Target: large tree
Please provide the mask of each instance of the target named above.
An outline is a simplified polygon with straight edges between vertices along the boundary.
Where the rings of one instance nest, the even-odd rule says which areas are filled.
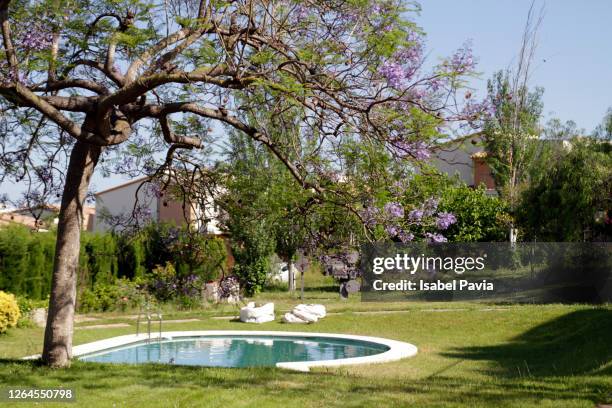
[[[455,101],[465,100],[457,93],[462,77],[471,73],[475,61],[466,47],[430,70],[423,69],[423,35],[415,23],[407,18],[416,6],[396,0],[365,1],[345,0],[308,1],[280,0],[171,0],[161,3],[145,0],[0,0],[0,16],[3,44],[0,83],[2,110],[2,179],[26,180],[62,195],[55,261],[42,360],[50,366],[68,366],[71,356],[74,306],[82,211],[92,176],[99,164],[104,171],[154,172],[157,165],[169,166],[173,159],[182,157],[196,169],[201,169],[194,155],[182,149],[202,148],[208,121],[215,121],[243,133],[269,149],[304,189],[342,204],[345,196],[336,192],[326,175],[335,174],[338,142],[351,139],[386,148],[401,160],[422,157],[422,150],[446,121],[463,119],[466,113]],[[295,135],[273,133],[273,126],[285,117],[298,121],[301,130]],[[246,120],[262,109],[271,114],[260,122]],[[309,141],[306,152],[292,154],[299,144],[295,137]],[[168,150],[164,160],[154,161],[161,149]]]
[[[514,67],[496,73],[488,83],[488,116],[484,122],[483,133],[487,156],[487,161],[491,168],[497,191],[509,203],[511,214],[516,208],[520,191],[524,186],[537,149],[537,140],[540,135],[540,119],[543,107],[542,99],[543,89],[538,87],[533,91],[528,89],[538,42],[538,34],[543,18],[543,7],[536,15],[535,2],[532,2],[526,21],[520,48]],[[510,220],[510,241],[515,242],[517,238],[517,231],[514,227],[514,222]]]

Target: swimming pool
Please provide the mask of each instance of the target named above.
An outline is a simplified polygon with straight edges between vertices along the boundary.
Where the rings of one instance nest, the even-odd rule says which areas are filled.
[[[73,355],[82,361],[106,363],[125,363],[130,364],[155,363],[219,367],[249,367],[272,366],[308,372],[309,367],[375,363],[393,361],[417,354],[417,348],[409,343],[375,337],[325,333],[258,331],[185,331],[183,332],[163,332],[160,338],[156,337],[149,340],[145,334],[116,337],[73,347]]]
[[[216,367],[245,367],[274,366],[278,363],[331,360],[362,357],[383,353],[390,349],[387,345],[359,340],[310,336],[306,337],[232,335],[230,336],[216,336],[190,337],[134,344],[81,357],[79,360],[108,363],[162,363]]]

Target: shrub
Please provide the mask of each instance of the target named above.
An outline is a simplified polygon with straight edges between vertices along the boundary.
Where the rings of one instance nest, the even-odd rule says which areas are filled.
[[[119,279],[112,283],[99,283],[95,285],[93,289],[85,289],[80,295],[78,308],[80,312],[86,312],[107,311],[120,310],[124,311],[141,305],[145,296],[142,289],[144,283],[139,279],[132,281],[125,279]]]
[[[55,234],[50,232],[32,232],[26,226],[12,225],[0,228],[0,289],[19,295],[26,295],[31,298],[36,299],[46,297],[50,289],[55,243]]]
[[[248,263],[237,263],[234,267],[233,272],[238,278],[247,296],[251,296],[256,293],[260,292],[263,288],[267,277],[267,273],[270,268],[268,257],[261,256],[252,260]]]
[[[574,138],[571,142],[571,150],[558,147],[550,153],[551,157],[538,163],[535,174],[529,186],[522,192],[516,213],[516,217],[526,240],[535,239],[539,241],[560,242],[589,240],[598,241],[610,241],[612,237],[612,230],[605,224],[604,219],[598,220],[598,213],[604,214],[611,208],[612,196],[612,148],[610,143],[604,143],[594,140]]]
[[[16,326],[17,323],[21,314],[15,296],[12,294],[0,291],[0,333],[4,333],[8,328]]]
[[[171,262],[166,262],[165,266],[157,265],[151,272],[149,277],[148,286],[149,292],[155,296],[158,299],[163,301],[168,300],[175,296],[178,292],[178,282],[175,268]]]
[[[499,242],[508,240],[508,222],[509,218],[508,207],[505,201],[495,196],[488,195],[484,188],[473,189],[464,185],[449,187],[443,191],[439,208],[441,210],[452,213],[456,216],[457,222],[449,227],[445,234],[449,241],[454,242]]]
[[[178,300],[179,304],[185,305],[185,308],[191,308],[195,305],[201,303],[201,293],[205,282],[200,276],[193,274],[185,276],[180,276],[171,262],[167,262],[164,266],[159,265],[151,271],[148,277],[147,287],[150,294],[160,301]]]

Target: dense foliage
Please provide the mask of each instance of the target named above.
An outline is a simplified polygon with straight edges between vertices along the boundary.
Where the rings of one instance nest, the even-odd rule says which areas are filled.
[[[487,155],[487,162],[490,166],[498,193],[513,205],[520,190],[526,182],[530,167],[534,162],[540,132],[539,123],[543,107],[542,97],[543,89],[538,87],[533,91],[529,90],[525,84],[517,83],[517,79],[511,77],[511,73],[500,71],[488,83],[488,90],[489,114],[484,122],[483,133]]]
[[[55,235],[48,233],[32,233],[27,227],[9,226],[0,229],[0,289],[18,294],[25,294],[35,299],[46,298],[50,290],[50,286],[55,244]]]
[[[473,189],[465,185],[459,185],[448,188],[441,193],[440,209],[456,216],[457,222],[449,227],[445,233],[450,242],[500,242],[508,240],[508,227],[509,215],[507,202],[496,196],[488,195],[484,188]]]
[[[240,280],[248,295],[262,290],[270,267],[270,257],[277,249],[277,235],[280,231],[279,225],[296,221],[286,217],[287,207],[294,203],[302,201],[305,193],[286,169],[272,158],[271,154],[257,145],[251,140],[235,133],[230,136],[231,148],[228,154],[228,164],[225,169],[227,182],[225,194],[220,199],[226,216],[223,223],[231,238],[233,255],[236,261],[233,272]]]
[[[563,146],[563,141],[554,141],[555,145],[540,163],[540,168],[531,184],[522,195],[517,213],[518,219],[527,239],[536,239],[542,241],[560,241],[608,240],[612,238],[609,212],[612,207],[612,149],[609,142],[576,137]]]
[[[138,174],[168,174],[175,158],[195,174],[205,174],[201,147],[210,145],[209,122],[226,125],[266,147],[289,171],[302,188],[310,190],[319,198],[356,212],[354,196],[338,194],[327,178],[345,164],[341,145],[348,140],[390,151],[401,163],[422,159],[444,124],[473,119],[481,109],[463,90],[464,79],[474,72],[475,60],[468,44],[432,68],[425,64],[424,34],[411,17],[419,12],[419,6],[399,0],[298,2],[292,0],[170,1],[163,4],[151,1],[65,0],[0,1],[0,20],[5,51],[0,66],[1,138],[0,179],[23,180],[27,172],[31,184],[28,194],[42,201],[53,195],[62,195],[53,279],[56,290],[52,291],[43,360],[51,366],[67,366],[72,344],[71,320],[74,312],[76,281],[71,271],[78,265],[82,207],[96,166],[107,172]],[[295,132],[274,132],[282,122],[297,124]]]
[[[0,290],[0,333],[4,333],[8,328],[16,326],[21,314],[16,300],[14,295]]]
[[[136,281],[151,277],[152,272],[157,267],[171,263],[176,270],[177,279],[183,280],[192,275],[202,282],[214,280],[221,276],[226,268],[227,253],[223,239],[189,234],[184,230],[166,224],[151,224],[135,236],[86,233],[82,234],[78,274],[79,293],[84,297],[91,296],[88,300],[82,300],[82,304],[91,303],[95,292],[102,297],[106,291],[118,291],[122,293],[121,283],[117,284],[118,279],[124,279],[120,282]],[[33,299],[43,299],[47,297],[50,287],[53,264],[55,237],[54,232],[32,232],[28,228],[19,226],[0,227],[0,288]],[[105,300],[100,300],[101,309],[110,308]],[[132,289],[124,288],[128,293]],[[112,296],[118,299],[123,296]]]

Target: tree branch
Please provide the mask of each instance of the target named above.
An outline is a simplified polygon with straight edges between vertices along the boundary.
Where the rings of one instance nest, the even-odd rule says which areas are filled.
[[[21,84],[17,82],[15,88],[17,95],[32,107],[55,122],[59,127],[63,129],[75,138],[80,140],[82,135],[80,127],[78,126],[72,121],[65,116],[48,102],[37,95]]]
[[[168,121],[168,114],[162,114],[159,118],[160,125],[164,136],[165,141],[170,144],[176,145],[179,147],[194,148],[202,148],[202,143],[200,139],[189,137],[177,135],[170,129]]]
[[[11,0],[0,0],[0,21],[3,38],[3,41],[9,67],[13,70],[14,80],[17,80],[18,76],[18,62],[14,47],[12,41],[10,23],[8,17],[8,8]]]

